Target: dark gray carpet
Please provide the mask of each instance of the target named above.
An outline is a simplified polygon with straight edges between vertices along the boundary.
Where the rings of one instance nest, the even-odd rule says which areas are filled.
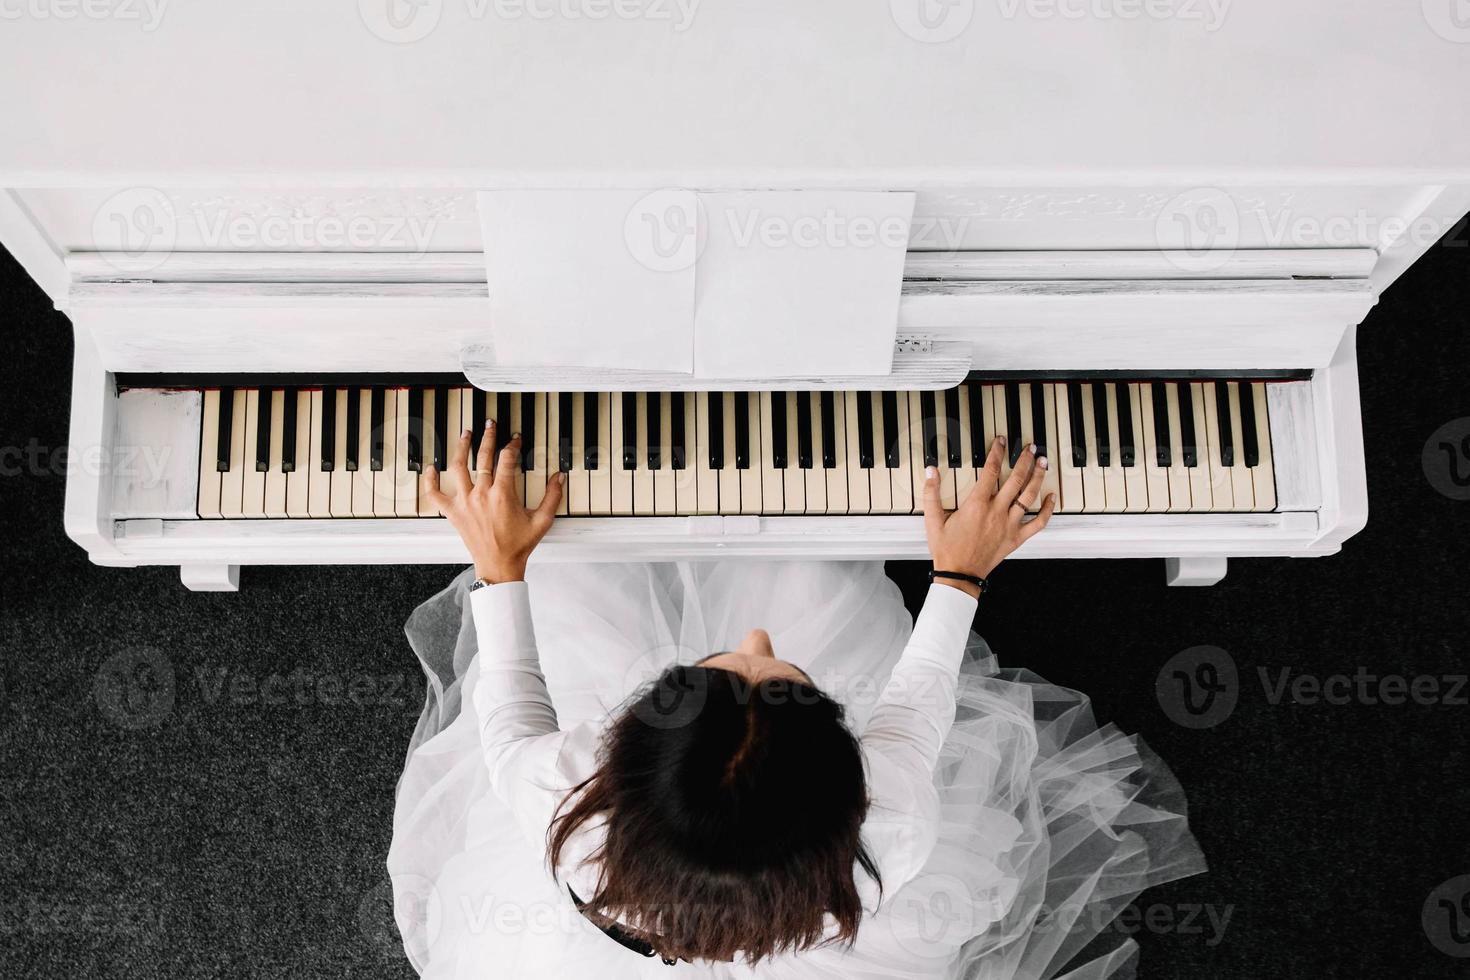
[[[0,449],[0,577],[5,615],[0,630],[0,974],[45,977],[405,977],[382,882],[394,784],[423,687],[399,628],[412,607],[446,581],[450,571],[436,567],[246,569],[242,595],[188,594],[171,569],[109,570],[90,566],[60,527],[71,345],[68,325],[8,258],[0,254]],[[1468,972],[1430,942],[1420,915],[1435,886],[1469,871],[1470,707],[1461,704],[1272,703],[1256,672],[1286,669],[1320,678],[1358,671],[1436,678],[1466,673],[1470,505],[1437,494],[1421,470],[1421,449],[1436,427],[1470,414],[1469,249],[1440,245],[1391,290],[1360,331],[1363,401],[1373,516],[1368,528],[1333,559],[1237,561],[1217,589],[1165,590],[1160,562],[1011,562],[982,608],[979,625],[1003,660],[1092,693],[1100,716],[1145,736],[1183,780],[1212,873],[1149,892],[1123,929],[1140,933],[1143,978],[1444,977]],[[1155,677],[1173,654],[1203,643],[1227,650],[1240,669],[1239,705],[1226,721],[1202,731],[1172,724],[1155,698]],[[892,566],[912,601],[920,586],[918,565]]]

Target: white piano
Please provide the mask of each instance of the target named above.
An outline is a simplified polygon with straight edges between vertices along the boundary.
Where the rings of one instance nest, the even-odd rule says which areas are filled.
[[[566,513],[537,554],[538,561],[735,557],[919,558],[926,553],[914,495],[925,464],[941,467],[947,500],[961,499],[992,436],[1046,447],[1060,513],[1017,557],[1163,558],[1172,584],[1218,582],[1231,556],[1316,557],[1335,553],[1368,517],[1355,350],[1375,339],[1357,329],[1382,291],[1442,235],[1468,236],[1470,141],[1460,101],[1470,79],[1470,48],[1448,4],[1350,10],[1325,3],[1234,3],[1208,24],[1192,16],[1070,17],[952,3],[918,19],[900,2],[860,12],[842,4],[624,7],[628,17],[518,17],[510,7],[421,3],[384,19],[372,4],[308,11],[274,0],[242,9],[168,10],[152,29],[119,17],[78,26],[22,17],[0,35],[0,82],[31,95],[0,107],[0,239],[69,317],[76,336],[65,529],[98,565],[176,565],[191,589],[236,589],[242,565],[466,561],[453,531],[417,499],[416,477],[455,432],[493,418],[527,435],[525,490],[533,499],[556,468],[569,473]],[[705,379],[648,372],[508,368],[496,359],[486,317],[496,272],[486,264],[476,192],[499,188],[911,190],[916,195],[888,375]],[[654,9],[693,17],[680,28]]]

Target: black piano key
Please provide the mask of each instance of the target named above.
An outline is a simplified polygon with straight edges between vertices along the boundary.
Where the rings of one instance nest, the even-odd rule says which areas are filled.
[[[813,468],[814,462],[812,415],[811,410],[811,393],[803,391],[796,394],[797,406],[797,449],[798,467],[804,469]]]
[[[646,395],[646,415],[647,465],[650,470],[660,470],[663,462],[660,443],[662,422],[662,414],[661,393],[649,391]]]
[[[221,388],[219,392],[219,411],[216,436],[217,451],[216,456],[216,472],[228,472],[230,468],[231,445],[233,436],[233,412],[235,392],[232,388]]]
[[[1168,421],[1167,384],[1160,382],[1152,382],[1153,417],[1152,422],[1156,447],[1156,461],[1158,466],[1167,467],[1171,465],[1170,431]]]
[[[746,392],[737,392],[734,396],[735,465],[737,469],[750,469],[752,456],[750,417],[750,394]]]
[[[944,391],[944,410],[946,422],[946,458],[949,467],[956,468],[963,465],[963,451],[960,424],[959,388],[955,387]]]
[[[988,455],[988,447],[985,443],[986,426],[985,421],[985,404],[987,400],[984,386],[978,383],[968,383],[967,387],[969,404],[970,448],[972,466],[978,468],[984,466]]]
[[[336,448],[335,441],[338,389],[332,387],[324,388],[322,397],[321,452],[319,467],[322,472],[329,472],[335,469],[336,457]]]
[[[932,390],[920,391],[920,405],[923,461],[926,467],[939,465],[939,450],[937,432],[937,410],[935,394]]]
[[[520,397],[521,411],[521,426],[522,442],[521,467],[523,471],[528,472],[535,468],[535,449],[537,436],[535,420],[536,396],[534,392],[522,392]],[[560,394],[563,417],[570,419],[572,396],[568,393]]]
[[[497,430],[495,448],[497,453],[507,446],[515,430],[512,424],[512,393],[503,391],[496,393],[496,417]]]
[[[709,465],[712,470],[720,470],[724,468],[724,405],[722,392],[709,392],[707,398],[708,415],[706,439],[708,450]]]
[[[871,393],[860,393],[857,397],[857,406],[859,461],[861,468],[873,468],[875,464],[874,429],[873,425],[874,397]]]
[[[898,411],[897,392],[890,390],[881,392],[880,398],[882,407],[885,445],[884,450],[885,466],[891,470],[900,466],[898,422]]]
[[[820,395],[820,413],[823,436],[821,449],[823,469],[832,469],[836,467],[835,398],[835,393],[831,391],[822,391]]]
[[[408,390],[408,427],[406,453],[407,457],[407,469],[412,472],[421,472],[423,468],[423,437],[424,389],[416,387]]]
[[[1098,382],[1092,384],[1092,392],[1094,412],[1094,439],[1099,467],[1111,467],[1112,448],[1107,397],[1108,385]],[[1118,393],[1126,397],[1127,389],[1123,388]],[[1120,441],[1123,430],[1120,423]],[[1128,433],[1131,440],[1131,427]]]
[[[636,433],[637,411],[636,393],[624,391],[621,395],[622,403],[622,421],[620,438],[621,454],[625,471],[637,469]]]
[[[1198,447],[1194,416],[1192,385],[1188,383],[1179,383],[1178,388],[1178,396],[1181,430],[1181,442],[1180,451],[1183,465],[1188,468],[1198,467]]]
[[[272,415],[273,391],[261,388],[258,392],[256,443],[254,453],[254,467],[257,472],[263,472],[269,470],[270,456],[270,434]]]
[[[1067,383],[1068,402],[1068,423],[1072,446],[1072,465],[1078,468],[1085,467],[1087,463],[1087,452],[1084,407],[1082,402],[1081,383],[1071,382]]]
[[[1247,382],[1239,382],[1239,399],[1241,422],[1241,434],[1245,467],[1257,467],[1260,462],[1260,457],[1255,409],[1252,385]]]
[[[298,425],[298,390],[289,388],[284,391],[282,427],[283,434],[282,447],[282,472],[294,472],[296,468]]]
[[[570,472],[573,465],[574,397],[571,392],[561,392],[556,395],[558,402],[558,430],[556,434],[557,444],[557,467],[559,472]],[[524,467],[528,470],[532,467]]]
[[[594,471],[600,467],[600,436],[599,395],[595,392],[586,392],[584,396],[584,465],[587,470]]]
[[[1118,415],[1120,463],[1124,468],[1133,467],[1136,463],[1136,448],[1134,437],[1131,395],[1132,385],[1114,383]]]
[[[375,472],[383,470],[385,451],[385,388],[375,387],[371,390],[370,405],[370,469]]]
[[[431,392],[434,409],[434,447],[433,464],[437,471],[442,473],[446,470],[448,457],[447,446],[449,437],[448,426],[449,411],[448,406],[449,392],[447,386],[436,386]],[[455,433],[455,439],[460,434]]]
[[[357,471],[360,465],[359,452],[361,432],[361,391],[357,389],[347,389],[347,414],[345,444],[345,470],[353,472]]]
[[[472,392],[471,419],[467,426],[471,431],[472,444],[471,449],[472,458],[469,464],[473,467],[478,456],[487,419],[487,394],[484,390],[477,388]]]
[[[1014,467],[1024,446],[1022,438],[1020,394],[1018,383],[1011,382],[1004,385],[1004,394],[1008,436],[1010,465]]]
[[[1222,381],[1215,384],[1217,419],[1219,427],[1218,437],[1222,466],[1233,467],[1235,463],[1234,441],[1229,399],[1228,383]]]
[[[671,392],[670,400],[671,422],[671,444],[670,448],[671,458],[670,463],[672,470],[685,470],[688,456],[687,449],[687,435],[685,421],[685,393],[681,391]]]
[[[1042,383],[1031,383],[1030,392],[1033,442],[1036,446],[1036,454],[1038,458],[1049,455],[1050,449],[1048,442],[1048,431],[1045,408],[1046,398],[1046,389]]]
[[[772,435],[772,463],[775,469],[785,469],[787,465],[787,427],[786,392],[777,391],[771,393],[770,401],[772,421],[771,425]]]

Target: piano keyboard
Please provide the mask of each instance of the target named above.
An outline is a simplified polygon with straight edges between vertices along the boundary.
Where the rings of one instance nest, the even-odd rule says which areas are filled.
[[[459,432],[470,428],[477,451],[488,419],[498,420],[497,440],[523,433],[522,491],[529,506],[538,504],[552,471],[568,473],[562,514],[572,516],[907,514],[921,512],[925,467],[939,467],[944,505],[953,508],[974,485],[994,436],[1008,438],[1003,477],[1024,445],[1034,442],[1050,462],[1044,493],[1056,492],[1059,512],[1270,512],[1276,506],[1267,394],[1267,381],[1038,380],[968,383],[943,391],[537,393],[489,393],[462,385],[210,388],[203,393],[198,515],[213,519],[434,517],[438,512],[419,497],[419,474],[429,465],[445,470]]]

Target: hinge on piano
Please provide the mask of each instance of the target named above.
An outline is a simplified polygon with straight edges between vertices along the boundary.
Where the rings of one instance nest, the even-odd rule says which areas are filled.
[[[928,336],[916,336],[900,336],[895,339],[894,350],[896,354],[911,353],[930,353],[933,349],[933,338]]]

